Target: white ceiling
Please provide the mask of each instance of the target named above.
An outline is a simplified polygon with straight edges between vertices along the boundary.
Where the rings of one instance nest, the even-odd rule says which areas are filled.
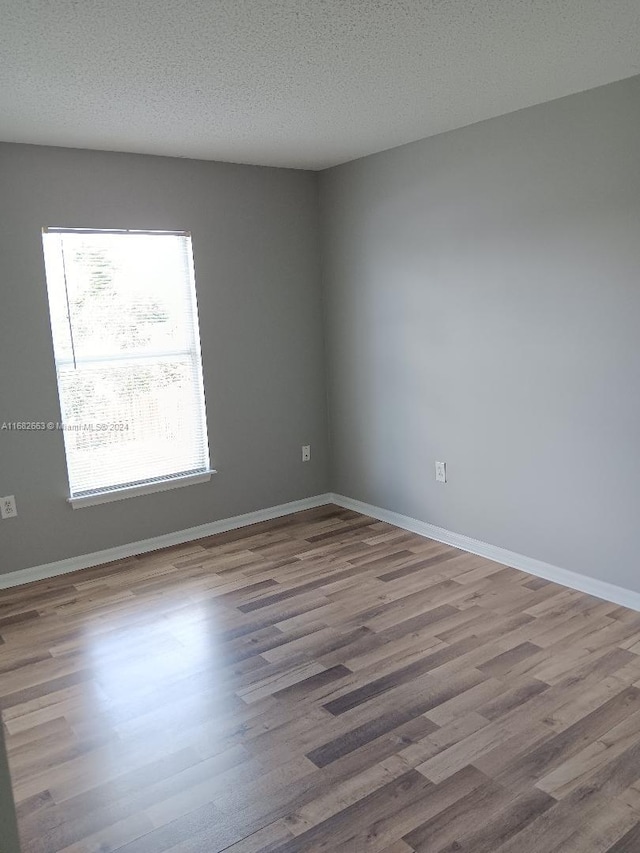
[[[320,169],[390,147],[640,73],[640,0],[171,0],[0,0],[0,140]]]

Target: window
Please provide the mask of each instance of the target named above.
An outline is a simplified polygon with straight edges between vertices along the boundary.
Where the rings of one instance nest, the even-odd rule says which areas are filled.
[[[55,359],[72,506],[76,507],[209,479],[209,457],[192,251],[190,234],[181,232],[101,231],[82,229],[48,228],[42,232]]]

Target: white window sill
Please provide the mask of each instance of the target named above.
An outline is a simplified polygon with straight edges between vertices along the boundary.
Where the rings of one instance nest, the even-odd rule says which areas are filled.
[[[212,469],[201,473],[162,480],[150,483],[101,492],[97,492],[77,497],[70,497],[68,501],[74,509],[107,503],[141,495],[149,494],[192,485],[207,482],[216,471]]]

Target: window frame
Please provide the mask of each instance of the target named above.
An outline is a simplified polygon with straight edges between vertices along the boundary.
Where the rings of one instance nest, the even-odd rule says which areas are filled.
[[[128,354],[108,356],[83,357],[82,362],[87,364],[92,363],[118,364],[133,361],[159,358],[163,356],[190,355],[196,359],[197,373],[202,394],[202,414],[206,455],[206,467],[201,471],[162,475],[137,483],[110,486],[83,491],[74,495],[71,486],[69,458],[65,439],[64,444],[66,469],[69,491],[67,502],[74,509],[98,505],[137,496],[156,493],[210,481],[216,470],[211,467],[209,434],[203,371],[197,297],[191,232],[182,230],[122,229],[102,229],[46,226],[42,228],[43,251],[45,263],[45,279],[53,341],[53,351],[56,374],[56,387],[59,405],[63,408],[59,377],[61,365],[73,364],[73,359],[65,357],[57,358],[51,297],[52,289],[46,269],[47,249],[45,245],[45,234],[68,234],[89,235],[93,234],[166,236],[185,237],[189,240],[189,285],[191,294],[194,323],[194,349],[143,353],[139,356]]]

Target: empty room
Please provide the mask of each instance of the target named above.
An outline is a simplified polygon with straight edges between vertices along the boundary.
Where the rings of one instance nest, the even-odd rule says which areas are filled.
[[[640,853],[640,1],[627,0],[0,0],[0,853]]]

